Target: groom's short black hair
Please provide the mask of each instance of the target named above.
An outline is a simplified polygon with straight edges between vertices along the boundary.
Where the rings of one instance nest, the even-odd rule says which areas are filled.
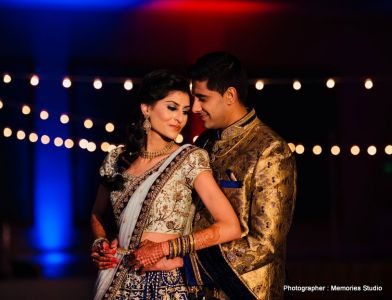
[[[199,58],[194,65],[189,68],[189,76],[192,80],[201,81],[207,80],[207,85],[208,89],[216,91],[223,95],[226,90],[230,87],[234,87],[237,92],[239,100],[244,106],[246,106],[248,90],[248,79],[246,71],[238,58],[231,54],[223,51],[213,52],[204,55]]]

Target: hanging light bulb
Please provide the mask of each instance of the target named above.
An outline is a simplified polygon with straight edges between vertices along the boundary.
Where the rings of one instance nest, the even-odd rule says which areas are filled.
[[[125,79],[124,85],[124,89],[128,91],[132,90],[133,88],[133,84],[132,80],[128,79],[126,81]]]

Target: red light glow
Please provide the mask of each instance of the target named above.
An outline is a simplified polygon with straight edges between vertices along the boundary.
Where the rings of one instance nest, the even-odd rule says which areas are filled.
[[[150,10],[156,10],[160,11],[164,10],[169,11],[187,12],[210,13],[257,13],[270,11],[274,11],[282,8],[282,5],[267,3],[251,1],[208,1],[182,0],[167,1],[169,0],[164,0],[160,1],[155,1],[149,4],[144,7]]]

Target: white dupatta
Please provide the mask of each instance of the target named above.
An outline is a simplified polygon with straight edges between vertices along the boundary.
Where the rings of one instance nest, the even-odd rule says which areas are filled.
[[[118,238],[119,243],[118,247],[127,249],[129,245],[139,214],[146,196],[152,185],[158,177],[178,154],[191,144],[184,144],[171,154],[159,168],[156,172],[152,174],[141,183],[139,187],[135,190],[126,207],[121,214],[119,218],[119,222],[120,226]],[[115,256],[119,260],[119,264],[114,268],[99,271],[98,277],[95,286],[95,293],[94,300],[102,300],[112,281],[123,258],[123,254],[116,253]]]

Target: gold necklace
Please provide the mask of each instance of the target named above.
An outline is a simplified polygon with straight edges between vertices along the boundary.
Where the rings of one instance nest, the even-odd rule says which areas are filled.
[[[152,159],[169,153],[170,149],[174,146],[175,142],[173,141],[172,141],[169,143],[159,151],[151,152],[143,150],[140,153],[140,157],[148,159]]]

